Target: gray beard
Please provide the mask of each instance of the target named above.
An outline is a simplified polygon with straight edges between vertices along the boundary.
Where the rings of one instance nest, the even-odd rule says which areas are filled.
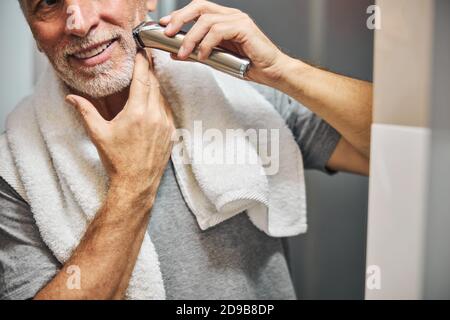
[[[118,44],[124,52],[124,58],[120,61],[111,60],[97,66],[87,69],[83,72],[75,71],[70,65],[66,56],[57,58],[52,63],[59,77],[63,80],[66,85],[80,93],[85,94],[93,98],[100,98],[112,95],[123,90],[129,86],[132,79],[134,67],[134,61],[137,51],[135,43],[132,37],[129,38],[122,36]]]
[[[122,66],[114,68],[113,62],[110,61],[98,67],[93,67],[97,70],[93,71],[92,77],[87,78],[78,74],[71,69],[70,68],[63,71],[56,70],[59,76],[70,88],[94,98],[100,98],[108,96],[121,91],[130,85],[132,79],[134,64],[134,58],[128,55],[124,62],[122,62]]]

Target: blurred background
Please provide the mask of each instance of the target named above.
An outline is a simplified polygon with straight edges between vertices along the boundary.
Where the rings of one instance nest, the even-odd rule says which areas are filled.
[[[322,173],[307,172],[307,190],[309,213],[309,233],[286,241],[292,275],[299,299],[362,299],[364,295],[366,231],[368,186],[368,178],[344,174],[329,177]],[[373,33],[365,27],[367,18],[366,9],[373,2],[368,0],[280,0],[274,1],[230,0],[215,2],[228,6],[238,8],[250,14],[262,29],[284,50],[292,55],[337,72],[361,79],[372,81],[373,57]],[[33,85],[45,65],[45,61],[35,49],[32,37],[18,7],[17,1],[0,1],[0,39],[2,39],[0,86],[1,105],[0,112],[0,131],[3,131],[6,116],[23,97],[32,92]],[[183,0],[160,0],[159,12],[153,16],[165,14],[178,7],[186,5],[189,1]]]

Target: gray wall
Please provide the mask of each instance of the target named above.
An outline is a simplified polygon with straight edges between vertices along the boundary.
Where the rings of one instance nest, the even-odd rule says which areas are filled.
[[[364,298],[366,228],[368,187],[368,179],[346,174],[340,174],[330,177],[318,172],[308,172],[307,177],[307,187],[309,214],[309,233],[287,241],[290,254],[290,264],[299,299],[360,299]],[[343,74],[367,80],[372,80],[373,50],[373,33],[366,28],[366,8],[374,2],[370,0],[281,0],[273,1],[235,0],[220,0],[215,2],[237,8],[249,13],[269,36],[288,53]],[[185,5],[190,1],[180,0],[179,5]]]
[[[335,177],[328,177],[320,173],[312,172],[307,175],[310,229],[308,234],[290,241],[290,252],[292,256],[293,278],[296,284],[299,298],[312,299],[363,299],[365,282],[365,260],[368,189],[368,179],[348,174],[340,174]],[[311,21],[309,33],[312,37],[317,36],[321,39],[309,39],[308,43],[316,48],[310,48],[310,60],[333,71],[365,80],[372,80],[373,60],[373,34],[366,27],[366,9],[373,2],[369,0],[309,0],[308,4],[321,8],[325,12],[319,13],[309,10],[319,21]],[[303,12],[300,19],[307,14]],[[319,6],[317,1],[322,2]]]
[[[17,1],[6,0],[8,1],[0,1],[0,38],[2,42],[0,54],[0,116],[0,134],[4,129],[4,125],[7,115],[24,96],[31,93],[33,85],[33,45],[31,33],[25,23]]]
[[[446,0],[436,0],[434,25],[435,29],[434,50],[434,64],[432,80],[432,95],[431,124],[432,132],[429,201],[427,220],[426,256],[425,260],[424,295],[425,299],[450,299],[450,252],[449,248],[450,236],[448,228],[450,224],[450,199],[449,195],[450,185],[450,56],[450,39],[448,31],[450,30],[450,2]]]

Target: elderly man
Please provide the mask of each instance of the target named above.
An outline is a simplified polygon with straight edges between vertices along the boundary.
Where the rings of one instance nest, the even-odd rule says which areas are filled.
[[[238,215],[207,231],[200,230],[181,192],[170,158],[174,121],[170,104],[160,89],[149,54],[137,51],[131,32],[157,4],[157,0],[21,0],[22,9],[39,48],[48,58],[56,74],[70,94],[65,98],[79,113],[90,139],[95,146],[109,180],[108,190],[101,207],[82,232],[82,239],[61,263],[43,240],[46,235],[33,217],[32,207],[8,181],[7,177],[0,178],[0,299],[121,299],[125,297],[144,237],[150,234],[158,255],[166,296],[170,299],[296,299],[280,239],[270,237],[254,227],[245,215]],[[286,122],[302,151],[305,168],[329,171],[345,171],[368,174],[372,88],[370,84],[317,69],[284,54],[264,35],[245,13],[204,1],[193,1],[190,5],[162,19],[161,23],[167,25],[167,35],[173,36],[188,22],[196,20],[175,60],[186,60],[195,47],[200,47],[200,58],[205,59],[214,47],[220,45],[250,58],[253,64],[247,76],[253,85],[273,106]],[[37,188],[46,187],[42,181],[22,181]],[[6,152],[7,139],[2,135],[0,152]],[[79,21],[68,21],[68,11],[76,15]],[[81,283],[71,282],[78,271]]]

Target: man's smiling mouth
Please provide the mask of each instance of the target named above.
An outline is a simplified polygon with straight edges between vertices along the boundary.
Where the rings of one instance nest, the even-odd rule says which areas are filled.
[[[87,67],[91,67],[105,62],[110,59],[112,55],[112,51],[119,38],[115,38],[110,40],[99,43],[77,52],[70,54],[69,57],[73,58],[76,62],[81,64]]]
[[[113,40],[111,40],[107,43],[94,47],[93,49],[85,50],[81,52],[73,54],[73,56],[77,58],[78,59],[86,59],[94,57],[100,54],[105,51],[108,47],[110,47],[115,40],[114,38]]]

